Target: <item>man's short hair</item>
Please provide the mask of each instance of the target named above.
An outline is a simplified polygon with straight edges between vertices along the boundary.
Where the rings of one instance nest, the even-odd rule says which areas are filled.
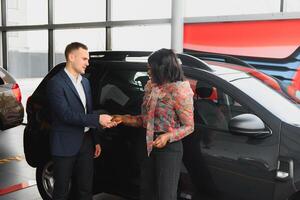
[[[68,57],[71,52],[75,50],[77,50],[81,48],[87,50],[88,50],[88,47],[86,45],[79,42],[73,42],[69,44],[68,44],[65,49],[65,57],[68,62]]]

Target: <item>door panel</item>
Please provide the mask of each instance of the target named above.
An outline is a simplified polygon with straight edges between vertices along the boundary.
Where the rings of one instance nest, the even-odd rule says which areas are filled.
[[[211,186],[209,190],[213,190],[215,186],[215,192],[219,193],[223,199],[228,199],[251,200],[255,199],[259,200],[272,199],[274,187],[274,179],[277,165],[278,145],[278,141],[277,137],[273,136],[262,139],[256,139],[245,136],[235,135],[229,131],[228,124],[231,118],[241,114],[252,112],[238,102],[239,101],[226,94],[222,88],[214,86],[202,80],[198,81],[195,87],[195,98],[194,102],[195,110],[195,131],[193,134],[197,135],[198,140],[189,143],[189,149],[195,148],[192,152],[198,152],[188,156],[191,162],[197,163],[195,156],[201,156],[201,159],[198,158],[198,165],[202,172],[197,172],[197,168],[191,169],[190,174],[195,183],[198,190],[201,190],[201,185],[197,184],[197,180],[205,177],[212,180],[203,180],[209,182]],[[203,167],[203,162],[207,166],[208,172]],[[209,93],[208,90],[216,92],[218,94]]]
[[[132,198],[138,198],[139,194],[139,186],[140,168],[142,160],[146,154],[145,141],[145,130],[141,128],[133,128],[120,125],[118,126],[99,133],[102,149],[102,153],[95,163],[96,167],[95,174],[95,191],[99,192],[103,191],[118,194]],[[105,77],[97,78],[97,80],[91,80],[94,97],[98,97],[94,101],[96,109],[103,110],[110,114],[126,114],[137,115],[141,113],[140,108],[142,103],[144,92],[144,82],[140,79],[147,80],[148,77],[146,72],[138,69],[128,68],[121,66],[114,68],[111,66],[105,73]]]
[[[62,63],[53,68],[42,81],[32,95],[28,99],[26,107],[27,117],[27,122],[26,126],[24,130],[24,150],[27,162],[33,167],[37,167],[39,164],[47,162],[51,159],[50,153],[50,149],[49,138],[51,125],[51,117],[49,114],[49,106],[47,100],[47,96],[46,89],[48,81],[60,70],[64,67],[64,63]]]

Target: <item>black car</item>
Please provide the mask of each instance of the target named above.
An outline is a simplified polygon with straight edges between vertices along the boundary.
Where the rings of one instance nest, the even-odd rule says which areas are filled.
[[[299,199],[300,179],[300,111],[297,103],[293,102],[290,97],[281,90],[281,85],[275,79],[255,70],[250,66],[235,58],[214,54],[197,55],[198,58],[187,54],[178,54],[185,74],[195,94],[194,99],[195,131],[183,140],[184,152],[181,177],[179,183],[178,196],[182,199],[201,199],[205,197],[209,199],[278,200],[290,200]],[[149,79],[147,73],[147,57],[151,52],[90,52],[90,64],[85,75],[91,82],[95,113],[103,109],[112,114],[139,114],[144,92],[144,86]],[[145,129],[132,127],[119,126],[99,133],[102,147],[102,155],[95,160],[95,166],[94,193],[106,192],[123,196],[129,199],[138,199],[139,189],[140,165],[146,155],[145,142]],[[31,166],[37,168],[36,173],[38,188],[43,199],[51,199],[53,183],[52,165],[49,148],[49,133],[51,121],[46,98],[46,86],[49,79],[66,65],[62,62],[51,70],[28,100],[27,105],[28,123],[24,132],[24,144],[26,159]]]

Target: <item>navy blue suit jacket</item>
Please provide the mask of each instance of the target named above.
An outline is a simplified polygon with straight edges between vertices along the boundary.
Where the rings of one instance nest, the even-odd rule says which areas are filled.
[[[73,156],[77,154],[80,149],[84,134],[84,127],[97,128],[101,128],[99,122],[99,114],[93,114],[91,90],[89,82],[84,76],[82,79],[82,83],[86,98],[87,115],[81,101],[79,95],[72,82],[64,70],[64,67],[59,72],[50,79],[47,85],[47,96],[51,111],[52,117],[52,122],[50,138],[51,153],[55,156]],[[91,131],[95,144],[99,143],[95,131]]]

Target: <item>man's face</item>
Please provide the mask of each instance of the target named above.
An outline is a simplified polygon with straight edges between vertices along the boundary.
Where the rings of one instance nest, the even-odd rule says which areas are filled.
[[[70,61],[72,66],[74,70],[75,71],[80,74],[84,74],[87,66],[89,65],[89,55],[88,51],[82,48],[78,48],[80,49],[75,50],[70,53],[69,60]]]

